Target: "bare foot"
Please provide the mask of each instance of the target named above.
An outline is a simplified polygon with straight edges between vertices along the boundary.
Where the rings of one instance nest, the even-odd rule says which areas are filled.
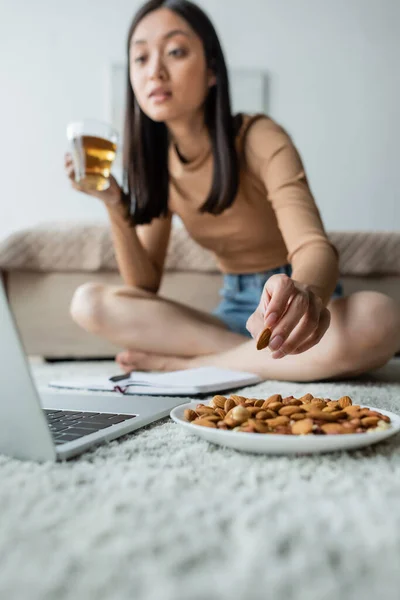
[[[172,371],[189,368],[192,359],[183,357],[178,357],[133,350],[127,350],[119,353],[116,357],[116,362],[125,373],[129,373],[132,371]]]

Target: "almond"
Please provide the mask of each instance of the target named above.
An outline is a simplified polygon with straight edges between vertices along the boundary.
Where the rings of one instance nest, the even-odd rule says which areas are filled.
[[[233,393],[230,397],[235,403],[237,405],[241,404],[245,404],[247,398],[234,394]]]
[[[330,413],[316,410],[314,411],[308,411],[308,415],[310,418],[317,419],[322,421],[335,422],[338,420],[346,417],[346,413],[342,411],[338,411]]]
[[[297,412],[290,415],[290,419],[296,421],[308,418],[308,414],[307,413],[303,411],[304,412]]]
[[[299,406],[284,406],[279,410],[279,414],[281,415],[285,415],[289,416],[295,413],[302,412],[302,408],[301,410]]]
[[[361,423],[361,419],[357,418],[351,418],[346,422],[345,420],[344,424],[347,423],[353,427],[357,428],[360,427]]]
[[[265,421],[270,427],[275,427],[281,425],[285,425],[289,423],[290,421],[289,417],[282,415],[279,416],[273,419],[269,419]]]
[[[311,402],[311,406],[313,406],[321,410],[327,406],[327,404],[324,400],[320,399],[313,399]]]
[[[380,414],[380,420],[384,421],[386,423],[391,423],[391,418],[386,415]]]
[[[288,396],[282,399],[282,403],[285,405],[291,403],[292,400],[295,400],[295,397],[293,395],[289,395],[291,396]]]
[[[262,410],[256,414],[256,419],[263,420],[269,419],[277,417],[277,413],[273,412],[275,411],[267,410]]]
[[[274,433],[282,435],[291,435],[292,433],[290,425],[282,425],[275,428]]]
[[[358,414],[359,417],[367,417],[371,416],[371,412],[373,412],[369,410],[371,409],[364,407],[366,408],[361,408],[361,409]]]
[[[360,405],[349,405],[343,409],[346,413],[350,414],[354,413],[359,412],[361,408]]]
[[[388,422],[390,422],[390,418],[385,415],[384,415],[377,411],[370,411],[370,414],[367,416],[373,416],[377,417],[382,420]]]
[[[265,399],[264,403],[262,407],[265,408],[267,407],[267,404],[274,402],[281,402],[282,404],[282,396],[279,394],[275,394],[269,397],[270,398]]]
[[[307,418],[300,420],[295,423],[291,426],[291,432],[295,435],[303,435],[310,434],[312,431],[313,427],[313,423],[312,419],[308,418]]]
[[[302,402],[303,403],[309,403],[314,398],[312,394],[308,393],[300,398],[300,399]]]
[[[218,422],[222,419],[221,418],[219,415],[213,414],[215,415],[205,415],[199,418],[210,420],[209,421],[217,423]]]
[[[246,405],[246,408],[250,414],[252,416],[256,415],[259,412],[265,412],[263,411],[262,411],[261,407],[249,406]]]
[[[261,421],[256,419],[249,420],[249,425],[258,433],[264,433],[264,434],[269,432],[269,428],[267,424]]]
[[[338,402],[340,407],[341,408],[343,409],[344,408],[352,405],[353,404],[351,398],[348,396],[344,396],[340,398]]]
[[[323,430],[325,434],[332,434],[332,435],[345,433],[346,431],[347,430],[343,428],[343,426],[337,423],[326,423],[321,425],[322,432]]]
[[[270,410],[272,410],[275,412],[279,412],[279,410],[283,407],[283,403],[281,402],[271,402],[268,406],[267,408]]]
[[[232,409],[231,413],[231,417],[237,424],[241,424],[249,419],[250,415],[249,411],[243,406],[239,405]]]
[[[225,404],[227,399],[225,396],[219,395],[217,395],[213,397],[212,401],[214,405],[215,408],[220,408],[224,409]]]
[[[282,403],[285,405],[296,406],[300,406],[304,403],[299,399],[297,399],[293,397],[291,397],[283,399]]]
[[[228,412],[236,406],[236,403],[231,399],[227,399],[225,403],[224,408],[225,413],[230,413]]]
[[[345,421],[340,424],[343,428],[344,429],[343,433],[349,433],[347,434],[356,433],[358,426],[350,423],[350,421]]]
[[[203,405],[204,406],[200,406],[194,411],[196,412],[198,416],[210,415],[214,415],[214,409],[211,407]]]
[[[215,422],[213,422],[209,419],[202,417],[204,418],[197,418],[196,420],[192,421],[192,425],[193,424],[201,426],[213,428],[217,428],[217,426]]]
[[[224,419],[226,415],[225,411],[221,408],[216,408],[215,411],[216,414],[220,416],[221,419]]]
[[[371,417],[367,417],[361,418],[361,425],[364,427],[374,427],[378,424],[379,418],[380,417],[369,416]]]
[[[185,409],[184,412],[184,418],[188,421],[190,422],[196,419],[197,419],[198,414],[197,416],[196,412],[191,409]]]
[[[269,343],[271,336],[272,332],[270,328],[266,327],[261,333],[259,337],[258,338],[256,348],[257,346],[257,350],[261,350],[267,347]]]

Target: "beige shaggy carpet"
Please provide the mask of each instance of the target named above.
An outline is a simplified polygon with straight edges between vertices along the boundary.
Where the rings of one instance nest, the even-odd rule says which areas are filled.
[[[0,598],[6,600],[372,600],[399,600],[400,590],[400,435],[377,446],[354,452],[306,456],[257,456],[220,448],[192,436],[169,420],[165,420],[62,464],[34,464],[0,456]],[[252,388],[251,395],[261,397],[276,393],[299,395],[309,392],[333,398],[348,394],[359,402],[400,413],[400,361],[393,361],[385,369],[352,382],[306,384],[265,382]],[[50,379],[116,373],[113,363],[74,363],[44,364],[36,362],[32,366],[36,380],[43,385]]]

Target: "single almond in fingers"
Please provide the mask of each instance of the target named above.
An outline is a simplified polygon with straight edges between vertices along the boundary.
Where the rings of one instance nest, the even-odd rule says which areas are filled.
[[[266,327],[261,333],[257,341],[257,350],[261,350],[267,347],[269,343],[271,336],[272,332],[270,328]]]

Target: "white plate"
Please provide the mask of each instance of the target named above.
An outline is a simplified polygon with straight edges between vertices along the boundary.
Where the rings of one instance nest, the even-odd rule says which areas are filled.
[[[377,443],[395,434],[400,431],[400,416],[388,411],[368,406],[372,410],[376,410],[391,418],[390,428],[379,432],[336,435],[282,435],[276,434],[270,435],[222,430],[193,425],[184,419],[184,409],[193,408],[200,402],[194,401],[175,407],[170,414],[171,418],[179,425],[185,428],[190,432],[215,444],[236,449],[240,451],[262,454],[281,454],[318,453],[359,448]]]

